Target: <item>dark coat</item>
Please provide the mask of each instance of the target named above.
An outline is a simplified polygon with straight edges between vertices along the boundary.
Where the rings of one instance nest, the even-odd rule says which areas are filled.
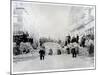
[[[76,54],[77,54],[77,50],[74,48],[72,48],[71,51],[72,55],[73,53]]]
[[[44,56],[45,55],[45,51],[44,50],[40,50],[39,52],[40,56]]]

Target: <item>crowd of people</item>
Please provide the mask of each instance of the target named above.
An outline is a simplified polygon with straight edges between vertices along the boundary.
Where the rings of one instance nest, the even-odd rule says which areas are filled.
[[[81,35],[81,36],[77,34],[76,36],[72,36],[70,35],[66,36],[66,38],[62,47],[61,42],[63,41],[61,40],[58,42],[59,46],[60,44],[62,48],[61,49],[57,49],[57,55],[61,55],[62,53],[62,49],[65,48],[67,53],[68,54],[72,54],[72,57],[75,58],[76,58],[79,53],[80,55],[80,48],[79,50],[80,47],[89,49],[87,50],[89,55],[93,55],[94,53],[94,35],[93,34]],[[25,54],[30,52],[31,51],[27,48],[21,48],[23,49],[22,51],[20,47],[24,47],[24,44],[26,47],[27,43],[28,42],[30,46],[32,46],[32,48],[36,49],[38,48],[33,47],[32,44],[33,46],[33,39],[32,38],[28,38],[29,34],[27,32],[26,34],[24,33],[20,34],[21,35],[18,34],[17,36],[17,34],[13,36],[14,40],[13,40],[16,44],[15,48],[14,46],[13,49],[14,55],[18,55],[24,53],[25,53]],[[54,42],[52,39],[42,38],[39,40],[39,44],[41,44],[36,47],[40,46],[39,52],[40,58],[40,60],[44,60],[44,59],[46,52],[45,46],[41,46],[44,44],[42,43],[49,42]],[[53,55],[53,49],[51,48],[50,47],[48,55]]]
[[[89,37],[87,36],[89,35],[84,35],[80,37],[78,34],[76,37],[72,37],[69,35],[67,36],[66,37],[66,38],[64,46],[62,48],[66,47],[66,50],[67,54],[71,54],[73,58],[75,58],[79,55],[80,51],[80,47],[85,48],[87,48],[88,54],[91,55],[92,54],[93,56],[94,52],[94,41],[93,37],[95,36]],[[41,48],[39,52],[40,56],[40,60],[44,60],[44,57],[46,52],[45,47],[42,47],[42,50]],[[62,54],[62,50],[60,49],[57,50],[57,55],[61,55]],[[50,49],[48,55],[53,55],[53,51],[54,50]],[[86,50],[85,49],[85,51],[86,51]]]

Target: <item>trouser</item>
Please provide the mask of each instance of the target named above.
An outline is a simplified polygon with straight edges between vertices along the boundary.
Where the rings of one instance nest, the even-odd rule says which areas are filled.
[[[70,54],[70,50],[67,50],[67,54]]]
[[[73,58],[77,56],[77,54],[76,53],[72,53],[72,56]]]
[[[44,55],[40,55],[40,60],[44,60]]]

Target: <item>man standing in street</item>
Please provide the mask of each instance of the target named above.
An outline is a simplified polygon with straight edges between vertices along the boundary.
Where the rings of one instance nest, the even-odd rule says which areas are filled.
[[[79,54],[79,50],[77,46],[77,43],[75,43],[72,45],[71,54],[72,52],[72,57],[75,58],[77,57],[77,54]]]
[[[45,47],[42,47],[39,52],[40,56],[40,60],[44,60],[45,52]]]

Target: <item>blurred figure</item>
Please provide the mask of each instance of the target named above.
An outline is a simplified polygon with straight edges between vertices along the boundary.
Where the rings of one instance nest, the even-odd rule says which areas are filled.
[[[80,46],[85,47],[85,42],[86,40],[84,35],[81,39],[81,43]]]
[[[90,44],[89,49],[89,53],[90,55],[94,54],[94,45],[92,44]]]
[[[72,44],[71,54],[72,52],[72,57],[74,58],[75,57],[76,58],[79,53],[79,50],[76,43],[75,42],[73,46]]]
[[[86,47],[87,45],[89,55],[93,55],[94,53],[94,41],[90,39],[89,39],[87,40],[86,41]]]
[[[79,43],[79,36],[77,34],[76,39],[76,43]]]
[[[71,36],[69,34],[67,37],[66,35],[65,45],[66,47],[69,43],[70,45],[71,40]]]
[[[67,36],[68,38],[68,44],[70,44],[71,37],[69,36],[71,35]]]
[[[74,47],[73,49],[72,47],[71,51],[72,55],[73,58],[77,56],[77,54]]]
[[[57,51],[57,55],[61,55],[61,50],[59,48]]]
[[[76,38],[73,36],[71,40],[71,44],[72,43],[76,42]]]
[[[65,46],[67,46],[67,41],[65,41]]]
[[[68,42],[67,41],[67,37],[66,35],[65,44],[64,46],[67,46]]]
[[[53,53],[52,49],[49,50],[49,55],[52,55]]]
[[[40,56],[40,60],[44,60],[45,54],[45,47],[42,47],[39,52]]]
[[[70,47],[66,48],[67,52],[67,54],[70,54],[70,48],[68,48]]]

